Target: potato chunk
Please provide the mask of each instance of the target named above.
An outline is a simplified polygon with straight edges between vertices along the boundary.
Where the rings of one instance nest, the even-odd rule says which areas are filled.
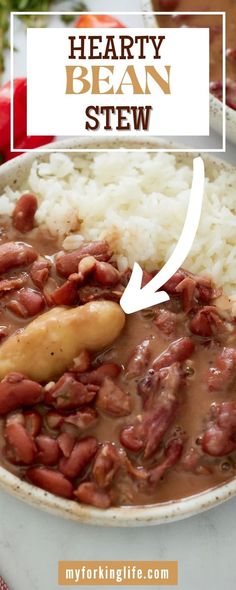
[[[30,323],[25,329],[10,336],[0,347],[0,380],[10,372],[22,372],[32,379],[39,381],[47,381],[62,373],[71,366],[74,358],[84,349],[91,351],[98,351],[109,345],[117,338],[125,323],[125,315],[118,304],[110,301],[94,301],[79,307],[69,309],[62,307],[56,307],[41,315]]]

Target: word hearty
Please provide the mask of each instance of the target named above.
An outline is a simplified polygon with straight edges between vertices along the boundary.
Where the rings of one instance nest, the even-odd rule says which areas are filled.
[[[116,37],[113,35],[106,35],[105,41],[101,35],[80,35],[77,37],[71,35],[67,37],[70,41],[70,53],[68,57],[70,59],[110,59],[114,60],[135,59],[146,59],[146,55],[145,51],[150,44],[154,50],[153,59],[161,59],[160,48],[166,36],[160,35],[156,36],[152,35],[136,35],[133,37],[129,35],[120,35]]]
[[[69,47],[68,60],[81,63],[73,65],[66,65],[66,95],[87,94],[94,96],[105,95],[151,95],[154,90],[155,85],[165,94],[171,94],[170,84],[171,65],[164,65],[165,78],[152,61],[162,59],[162,47],[165,40],[165,35],[136,35],[120,34],[116,36],[112,34],[97,35],[92,34],[68,35]],[[151,112],[154,108],[150,105],[134,105],[130,106],[113,104],[107,105],[88,105],[85,111],[85,129],[97,131],[103,123],[103,130],[131,131],[132,130],[145,131],[149,130]],[[125,65],[123,61],[135,60],[135,64]],[[142,60],[143,68],[139,66],[140,62],[136,60]],[[153,63],[148,63],[150,59]]]

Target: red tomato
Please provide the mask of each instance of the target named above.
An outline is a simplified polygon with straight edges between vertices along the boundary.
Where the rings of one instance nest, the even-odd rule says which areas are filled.
[[[108,15],[92,15],[88,14],[90,15],[83,15],[76,21],[74,26],[78,28],[121,28],[125,26],[122,22],[112,16]]]
[[[52,141],[54,137],[50,136],[46,137],[42,136],[27,136],[27,82],[26,78],[19,78],[14,80],[13,85],[14,117],[14,148],[19,149],[19,152],[10,152],[10,131],[11,109],[11,99],[10,82],[5,83],[0,89],[0,160],[6,161],[15,157],[20,154],[20,149],[30,149],[42,146]]]

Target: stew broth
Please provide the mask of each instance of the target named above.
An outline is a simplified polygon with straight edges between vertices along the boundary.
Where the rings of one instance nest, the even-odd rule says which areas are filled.
[[[178,499],[198,493],[223,483],[236,476],[236,325],[228,310],[221,312],[216,305],[220,293],[210,279],[198,277],[180,269],[165,286],[171,298],[167,303],[126,317],[125,326],[118,337],[110,338],[110,344],[89,353],[86,347],[64,368],[58,365],[54,376],[50,380],[43,372],[39,380],[32,377],[33,368],[26,361],[24,375],[19,372],[16,352],[21,336],[32,322],[49,317],[53,310],[85,309],[91,302],[114,301],[114,310],[119,310],[118,302],[130,275],[130,269],[120,274],[113,260],[107,242],[92,242],[71,253],[61,252],[59,243],[42,230],[35,228],[25,233],[12,226],[11,219],[2,219],[0,251],[0,318],[1,325],[0,368],[6,345],[14,338],[11,358],[12,370],[4,373],[0,386],[0,462],[5,468],[50,492],[103,508],[113,505],[142,505]],[[47,333],[35,351],[35,366],[47,345]],[[48,364],[52,363],[54,352],[49,349]],[[144,271],[144,283],[153,277]],[[23,249],[19,264],[19,243]],[[20,285],[10,282],[21,279]],[[115,328],[111,320],[111,334]],[[17,250],[12,258],[12,248]]]

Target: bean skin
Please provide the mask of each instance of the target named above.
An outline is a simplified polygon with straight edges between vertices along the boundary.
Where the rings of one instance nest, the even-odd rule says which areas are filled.
[[[13,212],[12,221],[13,226],[20,232],[25,233],[32,230],[34,226],[34,220],[35,214],[37,210],[37,198],[32,194],[25,194],[20,197],[17,202],[15,208]]]
[[[78,302],[79,298],[78,290],[76,285],[74,282],[67,280],[62,286],[57,288],[56,290],[51,293],[51,297],[55,305],[69,305],[67,306],[73,305]]]
[[[67,479],[60,473],[50,469],[37,467],[27,470],[26,477],[29,482],[53,494],[69,499],[73,499],[73,487],[70,481]]]
[[[30,272],[30,276],[33,282],[38,288],[42,289],[46,283],[49,277],[50,265],[50,263],[46,260],[38,260],[40,261],[35,261],[32,266]]]
[[[34,262],[38,256],[34,248],[24,243],[20,242],[8,242],[0,245],[0,275],[14,268],[27,266]]]
[[[41,429],[42,423],[42,419],[39,413],[35,411],[26,411],[28,412],[24,412],[24,419],[25,427],[30,436],[34,438],[35,437],[39,434]]]
[[[146,339],[136,347],[133,352],[128,362],[127,369],[126,367],[125,373],[128,378],[133,378],[139,376],[148,365],[151,355],[151,345],[150,340]]]
[[[131,397],[130,393],[123,390],[117,385],[107,376],[104,381],[99,390],[97,400],[97,407],[104,412],[115,417],[128,416],[131,412]]]
[[[60,455],[60,451],[58,443],[55,439],[41,433],[36,439],[36,443],[39,450],[37,459],[39,463],[42,463],[43,465],[50,466],[57,464]]]
[[[207,383],[209,391],[225,391],[231,386],[234,381],[236,374],[236,348],[224,347],[220,354],[215,358],[215,367],[210,367],[207,376]]]
[[[67,424],[71,424],[77,427],[81,431],[85,430],[93,425],[97,422],[98,416],[97,412],[93,408],[87,407],[85,407],[75,413],[68,416],[64,419],[64,423]]]
[[[91,482],[85,482],[80,484],[76,491],[75,490],[74,495],[80,502],[94,506],[98,508],[105,509],[109,508],[111,505],[111,499],[109,494],[104,489],[100,489],[95,483]]]
[[[7,305],[7,308],[18,316],[26,319],[27,318],[37,315],[42,312],[45,306],[45,301],[42,295],[35,291],[30,288],[22,288]]]
[[[56,261],[56,268],[59,275],[67,278],[72,274],[78,272],[78,266],[80,261],[87,256],[94,256],[97,260],[106,262],[111,256],[108,243],[105,241],[98,241],[96,242],[92,242],[82,246],[82,247],[66,254],[58,254]]]
[[[156,485],[164,475],[167,470],[175,465],[179,460],[181,456],[183,449],[183,442],[181,438],[174,438],[169,441],[166,447],[165,452],[166,456],[162,463],[150,470],[148,479],[150,485]]]
[[[190,357],[193,352],[195,347],[194,343],[192,339],[188,337],[182,337],[170,344],[168,348],[159,355],[154,361],[152,366],[155,372],[161,368],[167,367],[176,362],[182,362]]]
[[[94,480],[100,488],[105,488],[110,485],[118,470],[121,462],[115,446],[115,445],[110,442],[103,444],[97,452],[92,471]]]
[[[104,286],[111,286],[116,285],[119,281],[120,277],[120,273],[119,272],[113,265],[106,262],[96,262],[94,273],[94,277],[96,281],[100,284]]]
[[[58,437],[57,440],[59,447],[66,458],[70,457],[76,441],[76,438],[74,437],[70,434],[66,432],[62,432]]]
[[[74,378],[73,374],[69,373],[65,373],[52,388],[45,392],[45,402],[49,405],[53,405],[56,409],[63,410],[69,410],[76,409],[80,406],[91,402],[95,396],[97,391],[96,385],[90,389],[78,381]]]
[[[114,363],[105,363],[90,372],[79,375],[77,375],[77,377],[82,383],[86,384],[90,383],[98,385],[101,385],[106,377],[112,378],[116,378],[119,374],[121,370],[120,366]]]

